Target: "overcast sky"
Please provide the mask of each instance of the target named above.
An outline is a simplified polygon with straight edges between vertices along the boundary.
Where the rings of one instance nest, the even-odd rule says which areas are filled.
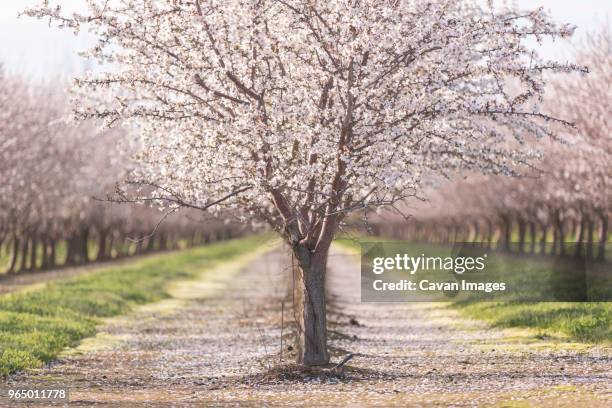
[[[8,71],[21,73],[38,77],[58,77],[71,76],[81,73],[88,65],[74,53],[77,50],[85,48],[91,40],[86,33],[76,37],[72,33],[51,28],[44,22],[25,17],[17,18],[18,12],[26,7],[37,3],[37,0],[0,0],[0,60]],[[612,16],[612,1],[608,0],[518,0],[518,5],[522,8],[534,8],[542,6],[551,13],[556,20],[573,24],[578,27],[572,42],[577,42],[587,33],[609,23],[608,17]],[[572,45],[564,41],[553,43],[547,43],[539,50],[544,57],[569,59]],[[62,4],[65,8],[73,10],[83,4],[85,0],[52,0],[50,4]]]

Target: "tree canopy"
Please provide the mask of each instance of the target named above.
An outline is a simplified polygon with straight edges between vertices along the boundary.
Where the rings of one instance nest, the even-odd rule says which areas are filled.
[[[312,248],[329,239],[346,212],[389,204],[418,192],[423,174],[467,169],[512,175],[536,155],[531,147],[523,143],[524,138],[554,136],[550,123],[569,124],[540,112],[546,71],[573,71],[585,68],[540,59],[524,42],[525,38],[567,37],[573,28],[552,22],[541,9],[533,11],[485,8],[468,1],[412,1],[174,0],[89,1],[86,14],[63,15],[61,8],[45,2],[25,14],[50,20],[77,31],[85,27],[96,35],[98,43],[83,55],[109,64],[108,70],[76,80],[80,103],[75,107],[78,117],[104,119],[110,124],[124,122],[137,129],[140,137],[139,168],[131,177],[132,182],[156,186],[152,197],[171,206],[231,207],[246,216],[264,219],[294,242],[305,242]]]

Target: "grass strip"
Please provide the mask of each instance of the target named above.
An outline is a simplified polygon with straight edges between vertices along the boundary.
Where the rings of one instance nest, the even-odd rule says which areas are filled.
[[[39,289],[0,296],[0,376],[5,377],[14,372],[25,369],[39,367],[55,358],[64,348],[76,345],[80,339],[94,335],[102,319],[129,313],[135,306],[169,298],[167,284],[174,280],[195,278],[222,261],[226,261],[253,250],[267,241],[268,237],[252,236],[171,253],[156,255],[127,265],[111,266],[93,274],[50,283]]]
[[[559,335],[565,336],[572,340],[589,343],[612,344],[612,302],[551,302],[475,301],[473,302],[454,302],[449,305],[468,317],[485,321],[494,327],[509,328],[513,327],[535,329],[539,333],[535,336],[544,338]],[[541,275],[547,263],[533,258],[527,260],[516,254],[500,255],[504,262],[504,267],[525,270],[527,274]],[[342,239],[335,241],[339,244],[356,251],[360,250],[359,242],[361,238],[355,239]],[[419,253],[422,245],[406,243],[406,248],[414,248],[414,253]],[[364,241],[376,241],[375,237],[365,237]],[[381,239],[381,241],[394,241],[387,239]]]

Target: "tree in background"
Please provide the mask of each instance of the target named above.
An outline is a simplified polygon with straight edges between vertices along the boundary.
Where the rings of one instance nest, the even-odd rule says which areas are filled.
[[[129,177],[128,185],[154,187],[153,193],[133,198],[120,194],[120,200],[151,200],[170,208],[187,207],[204,210],[239,209],[244,218],[263,219],[285,238],[297,261],[296,313],[298,317],[298,361],[309,366],[328,363],[325,294],[326,263],[330,244],[347,214],[393,204],[420,191],[422,175],[468,169],[513,175],[537,156],[522,140],[554,136],[549,124],[569,124],[540,112],[538,106],[545,89],[544,72],[581,70],[580,67],[542,60],[523,43],[526,38],[568,37],[573,29],[551,22],[542,10],[528,11],[482,8],[469,1],[406,1],[182,0],[89,1],[86,14],[63,15],[60,7],[45,3],[25,13],[77,31],[85,27],[96,35],[99,42],[84,55],[110,64],[109,70],[76,80],[79,99],[75,113],[82,119],[104,119],[110,125],[122,122],[139,130],[142,148],[137,154],[138,170]]]
[[[547,142],[538,144],[543,157],[528,178],[507,178],[492,175],[480,176],[471,174],[467,180],[450,180],[437,192],[428,194],[429,202],[421,204],[415,212],[417,216],[412,228],[403,228],[403,238],[452,242],[456,236],[461,240],[486,242],[491,247],[494,240],[500,249],[510,250],[511,237],[516,233],[516,251],[558,254],[604,260],[609,232],[609,220],[612,214],[612,139],[609,122],[612,93],[608,84],[612,83],[612,37],[608,28],[588,38],[576,53],[575,59],[589,65],[591,71],[586,78],[576,75],[557,78],[551,83],[552,91],[544,103],[553,112],[572,121],[576,127],[559,129],[564,143]],[[390,235],[398,237],[399,231],[384,231]],[[572,252],[565,242],[576,243]]]
[[[567,161],[557,168],[568,166],[563,175],[566,181],[565,191],[574,191],[576,198],[574,207],[581,224],[579,237],[587,237],[587,253],[592,243],[594,227],[598,225],[600,242],[597,258],[603,259],[609,231],[609,220],[612,214],[612,134],[609,119],[612,115],[612,88],[612,34],[607,27],[601,31],[591,35],[577,53],[576,58],[589,66],[592,72],[584,79],[572,78],[554,83],[557,95],[564,96],[557,99],[556,109],[576,124],[577,132],[565,154],[573,159],[571,163]]]
[[[209,222],[200,223],[177,216],[167,217],[163,226],[156,226],[162,216],[158,209],[147,205],[133,206],[108,205],[93,198],[105,196],[131,167],[129,143],[123,143],[127,133],[116,129],[101,131],[90,121],[83,121],[73,125],[66,122],[70,114],[70,104],[66,102],[69,96],[59,84],[33,83],[19,76],[0,72],[0,192],[0,255],[7,254],[6,270],[9,274],[111,259],[116,257],[174,248],[180,243],[195,244],[226,235],[232,227]],[[0,265],[0,273],[5,272],[5,265]]]

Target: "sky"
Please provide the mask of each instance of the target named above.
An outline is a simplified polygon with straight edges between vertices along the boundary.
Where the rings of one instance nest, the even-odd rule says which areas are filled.
[[[7,71],[31,76],[35,78],[65,78],[80,74],[92,66],[75,54],[78,50],[86,48],[93,40],[86,32],[76,37],[71,32],[48,27],[47,22],[33,19],[27,17],[17,18],[18,12],[29,6],[36,4],[39,0],[0,0],[0,60]],[[541,6],[548,10],[555,20],[573,24],[578,27],[572,42],[577,44],[588,33],[610,23],[608,18],[612,16],[612,1],[607,0],[516,0],[520,8],[536,8]],[[571,58],[571,50],[576,46],[564,41],[546,42],[539,50],[545,58],[559,58],[564,61]],[[81,8],[85,0],[52,0],[51,4],[61,4],[67,11]]]

